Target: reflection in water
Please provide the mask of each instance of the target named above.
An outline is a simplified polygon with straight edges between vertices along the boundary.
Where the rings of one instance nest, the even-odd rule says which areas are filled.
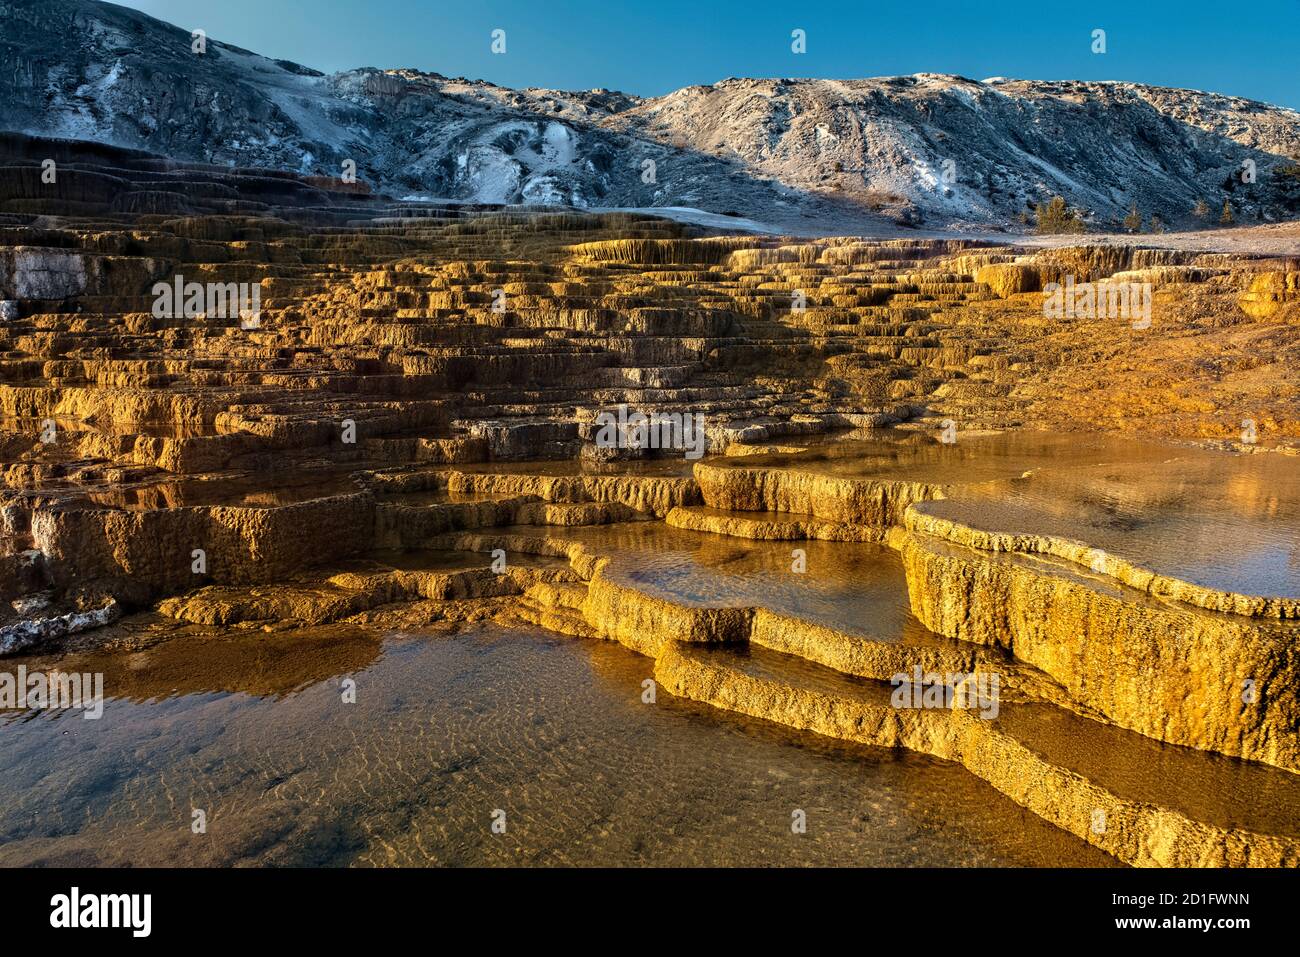
[[[511,462],[471,463],[453,466],[454,471],[476,473],[538,475],[559,477],[584,475],[599,476],[611,476],[628,475],[654,477],[679,477],[692,475],[695,462],[679,454],[666,454],[656,458],[616,460],[602,462],[579,458]]]
[[[612,644],[569,641],[543,633],[492,626],[458,635],[371,639],[355,633],[311,633],[165,645],[117,661],[81,659],[75,667],[103,667],[110,699],[98,722],[67,714],[16,715],[0,724],[0,864],[215,865],[541,864],[1108,865],[1111,859],[1007,801],[958,767],[911,755],[845,745],[725,714],[662,694],[653,706],[640,700],[652,662]],[[344,704],[339,679],[347,673],[356,680],[356,704]],[[806,810],[808,834],[791,834],[791,813]],[[191,833],[191,811],[207,811],[207,834]],[[492,834],[491,814],[506,810],[507,833]]]
[[[878,441],[852,441],[812,448],[801,454],[746,457],[727,464],[795,469],[849,479],[907,480],[948,486],[948,500],[924,503],[923,510],[982,529],[1027,534],[1051,535],[1077,540],[1158,572],[1216,589],[1276,597],[1300,596],[1300,458],[1275,453],[1233,454],[1149,439],[1115,436],[1024,431],[961,437],[950,446],[918,433],[884,432]]]
[[[72,712],[0,712],[0,864],[209,865],[543,864],[1106,865],[1112,859],[1018,807],[954,764],[817,738],[661,694],[653,706],[640,699],[653,662],[610,643],[571,641],[531,629],[479,626],[461,632],[388,637],[343,625],[278,632],[232,629],[215,638],[191,634],[139,650],[5,660],[0,667],[102,673],[109,700],[99,722]],[[954,447],[902,433],[878,440],[829,445],[771,462],[848,477],[904,478],[951,485],[949,499],[921,505],[979,527],[1071,537],[1173,575],[1242,592],[1300,595],[1300,463],[1274,455],[1231,456],[1152,442],[1041,433],[962,437]],[[911,617],[900,558],[885,546],[822,542],[754,542],[636,522],[570,529],[514,528],[493,533],[575,539],[614,559],[605,573],[681,603],[757,606],[883,641],[941,642]],[[1008,701],[998,727],[1055,763],[1080,771],[1113,791],[1220,824],[1276,830],[1300,798],[1285,775],[1166,746],[1044,706]],[[178,481],[90,493],[94,503],[129,509],[208,504],[284,504],[356,489],[345,471],[302,470],[270,484],[265,477]],[[482,568],[483,554],[424,552],[358,558],[344,570]],[[770,653],[727,651],[742,670],[783,681],[828,681],[827,673]],[[461,497],[436,491],[381,496],[382,502],[431,505]],[[521,463],[492,471],[577,473],[577,463]],[[686,475],[688,464],[617,465],[617,470]],[[876,695],[884,688],[836,675],[836,690]],[[793,810],[807,812],[808,834],[790,833]],[[191,811],[207,813],[207,834],[191,833]],[[806,573],[791,574],[794,547],[806,553]],[[507,833],[492,833],[492,813],[506,811]],[[355,680],[355,704],[345,701],[343,678]]]
[[[1209,587],[1238,593],[1282,597],[1300,596],[1300,564],[1295,560],[1300,543],[1300,459],[1274,454],[1237,455],[1186,449],[1159,462],[1132,462],[1081,468],[1046,468],[1021,481],[999,483],[963,492],[951,500],[925,504],[924,510],[982,529],[1054,536],[1080,541],[1158,572]]]
[[[510,494],[489,495],[445,489],[439,489],[409,492],[385,490],[381,488],[378,493],[377,501],[382,504],[412,507],[492,501],[507,501],[518,497]]]
[[[366,669],[378,659],[381,647],[375,637],[351,625],[330,625],[275,633],[231,631],[220,637],[187,637],[165,641],[139,651],[75,653],[57,657],[27,657],[20,660],[30,670],[58,670],[80,673],[103,673],[106,696],[138,703],[193,694],[216,692],[282,697],[341,674]],[[0,671],[14,671],[20,659],[1,659]]]
[[[916,481],[921,483],[963,485],[1017,477],[1030,470],[1045,467],[1074,467],[1110,462],[1160,462],[1185,451],[1178,447],[1158,442],[1111,436],[1024,431],[960,437],[955,444],[944,444],[925,434],[886,431],[879,441],[866,442],[850,441],[814,448],[800,454],[744,457],[731,463],[741,467],[787,467],[836,477]]]
[[[1024,702],[1003,708],[997,720],[999,729],[1008,732],[1054,764],[1071,768],[1114,793],[1139,801],[1166,807],[1220,827],[1300,837],[1300,776],[1269,766],[1188,748],[1168,745],[1118,727],[1089,720],[1066,710],[1040,703]]]
[[[884,545],[811,541],[758,541],[681,530],[655,522],[625,523],[564,529],[561,536],[567,541],[579,541],[615,560],[605,573],[644,592],[689,605],[761,607],[849,633],[865,635],[880,640],[931,643],[944,641],[923,628],[910,613],[904,573],[898,553]],[[805,552],[805,572],[792,573],[792,550],[798,548]],[[557,533],[522,527],[501,530],[525,536]]]

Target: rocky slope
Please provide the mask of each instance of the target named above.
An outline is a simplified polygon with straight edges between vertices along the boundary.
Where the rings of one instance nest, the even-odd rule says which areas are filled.
[[[601,207],[687,206],[722,212],[763,210],[784,225],[806,218],[854,218],[864,226],[872,221],[849,203],[811,196],[754,175],[741,165],[600,127],[600,122],[636,101],[620,94],[521,92],[409,70],[358,69],[329,76],[293,63],[273,60],[208,38],[205,54],[194,54],[190,33],[132,10],[88,0],[13,0],[0,4],[0,129],[122,145],[180,159],[243,167],[264,167],[340,178],[347,160],[355,163],[357,179],[398,197],[451,198],[480,202]]]
[[[695,207],[718,213],[739,213],[795,233],[816,224],[838,231],[880,229],[879,213],[912,224],[1016,225],[1027,205],[1060,193],[1102,226],[1113,224],[1132,204],[1172,225],[1195,225],[1189,211],[1201,199],[1217,214],[1227,199],[1240,221],[1285,218],[1300,212],[1300,181],[1278,173],[1300,150],[1300,113],[1238,98],[1120,83],[1055,83],[927,75],[863,80],[729,80],[648,100],[609,91],[514,90],[417,71],[361,69],[330,75],[210,40],[203,56],[192,53],[190,33],[131,10],[90,0],[5,0],[0,3],[0,129],[112,143],[188,160],[339,176],[345,160],[355,161],[359,178],[395,195],[586,207]],[[1244,160],[1256,162],[1257,182],[1243,184],[1239,174]]]
[[[934,221],[999,222],[1014,218],[1045,196],[1061,194],[1099,225],[1117,224],[1134,202],[1145,215],[1157,214],[1168,224],[1186,223],[1197,200],[1204,200],[1218,214],[1226,198],[1239,212],[1276,217],[1298,210],[1291,193],[1300,183],[1277,172],[1286,157],[1300,156],[1300,114],[1240,98],[1127,83],[1022,81],[997,78],[979,82],[956,76],[923,75],[853,80],[730,79],[709,87],[690,87],[621,112],[615,126],[666,141],[689,134],[692,148],[735,160],[800,189],[853,196],[873,206],[914,208]],[[1247,185],[1240,176],[1245,160],[1254,160],[1257,181]]]

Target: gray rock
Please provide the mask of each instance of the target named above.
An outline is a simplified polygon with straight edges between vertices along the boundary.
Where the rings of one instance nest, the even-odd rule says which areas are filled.
[[[121,608],[115,600],[96,610],[72,612],[60,616],[38,619],[28,619],[0,628],[0,655],[13,654],[30,650],[58,638],[107,625],[120,618]]]

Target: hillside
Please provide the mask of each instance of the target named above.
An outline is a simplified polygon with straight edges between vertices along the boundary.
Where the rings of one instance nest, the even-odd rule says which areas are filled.
[[[731,79],[650,99],[608,91],[519,90],[412,70],[363,68],[330,75],[208,39],[206,53],[193,54],[189,32],[129,9],[90,0],[3,0],[0,4],[0,129],[138,148],[183,160],[338,176],[349,159],[363,182],[395,196],[589,208],[689,207],[750,218],[795,233],[823,223],[828,231],[870,231],[895,223],[932,228],[966,226],[1024,229],[1023,216],[1035,203],[1060,193],[1098,228],[1113,228],[1131,206],[1173,228],[1200,225],[1190,210],[1203,199],[1215,221],[1226,199],[1239,223],[1280,221],[1300,215],[1300,178],[1280,174],[1300,152],[1300,113],[1235,97],[1122,83],[1043,82],[930,75],[853,80]],[[1256,163],[1257,182],[1241,183],[1242,162]]]

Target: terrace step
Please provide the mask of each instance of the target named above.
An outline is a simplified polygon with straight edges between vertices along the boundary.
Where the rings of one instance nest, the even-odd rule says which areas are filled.
[[[1291,812],[1300,796],[1300,776],[1263,766],[1165,745],[1037,703],[998,699],[995,719],[980,716],[992,712],[992,695],[979,696],[969,684],[966,701],[953,694],[950,708],[895,707],[895,694],[906,688],[848,677],[791,657],[755,648],[744,653],[676,644],[656,660],[655,677],[663,690],[724,709],[839,739],[888,748],[904,748],[959,763],[1016,802],[1123,861],[1140,866],[1295,866],[1300,860],[1300,826]],[[904,703],[922,700],[903,694]]]

